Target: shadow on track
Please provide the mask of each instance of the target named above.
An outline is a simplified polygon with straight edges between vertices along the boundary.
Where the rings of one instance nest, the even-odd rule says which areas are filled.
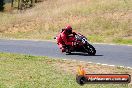
[[[68,55],[73,55],[86,56],[104,56],[102,55],[89,55],[86,53],[72,53],[70,54],[65,54]]]

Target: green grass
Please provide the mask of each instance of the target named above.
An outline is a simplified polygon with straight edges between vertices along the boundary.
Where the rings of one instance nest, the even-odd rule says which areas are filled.
[[[117,38],[112,41],[120,44],[132,44],[132,40],[119,38]]]
[[[69,88],[67,87],[72,88],[131,88],[132,86],[132,85],[122,84],[90,84],[82,86],[78,85],[75,80],[75,74],[71,74],[73,73],[63,71],[57,67],[55,67],[60,65],[55,65],[55,64],[59,64],[59,62],[62,62],[62,64],[66,63],[66,62],[60,59],[52,59],[47,57],[43,57],[26,55],[13,54],[5,53],[0,53],[0,88]],[[72,62],[71,62],[69,63],[74,63]],[[119,70],[118,67],[117,70]]]
[[[105,38],[103,36],[95,35],[90,35],[88,36],[88,40],[90,40],[92,42],[103,42]]]

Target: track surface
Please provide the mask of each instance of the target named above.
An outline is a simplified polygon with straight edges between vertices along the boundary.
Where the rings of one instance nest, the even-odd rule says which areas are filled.
[[[91,62],[106,64],[119,66],[123,66],[132,67],[132,46],[116,45],[97,44],[93,44],[97,51],[96,56],[89,56],[85,54],[81,53],[74,53],[71,55],[67,55],[63,53],[63,55],[59,50],[57,44],[53,42],[43,41],[35,41],[19,40],[0,40],[0,52],[6,52],[17,53],[33,55],[42,56],[46,56],[50,57],[59,58],[72,59],[84,61]]]

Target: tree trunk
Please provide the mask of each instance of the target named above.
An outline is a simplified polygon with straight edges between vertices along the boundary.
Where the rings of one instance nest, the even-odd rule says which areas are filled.
[[[31,0],[31,6],[34,6],[35,4],[35,0]]]
[[[20,0],[18,0],[18,11],[20,8]]]
[[[13,8],[13,4],[14,0],[12,0],[11,5],[12,9]]]

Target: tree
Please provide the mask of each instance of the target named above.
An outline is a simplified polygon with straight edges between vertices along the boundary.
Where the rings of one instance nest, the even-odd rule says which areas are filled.
[[[0,11],[3,11],[4,9],[4,4],[5,4],[4,0],[0,0]]]

